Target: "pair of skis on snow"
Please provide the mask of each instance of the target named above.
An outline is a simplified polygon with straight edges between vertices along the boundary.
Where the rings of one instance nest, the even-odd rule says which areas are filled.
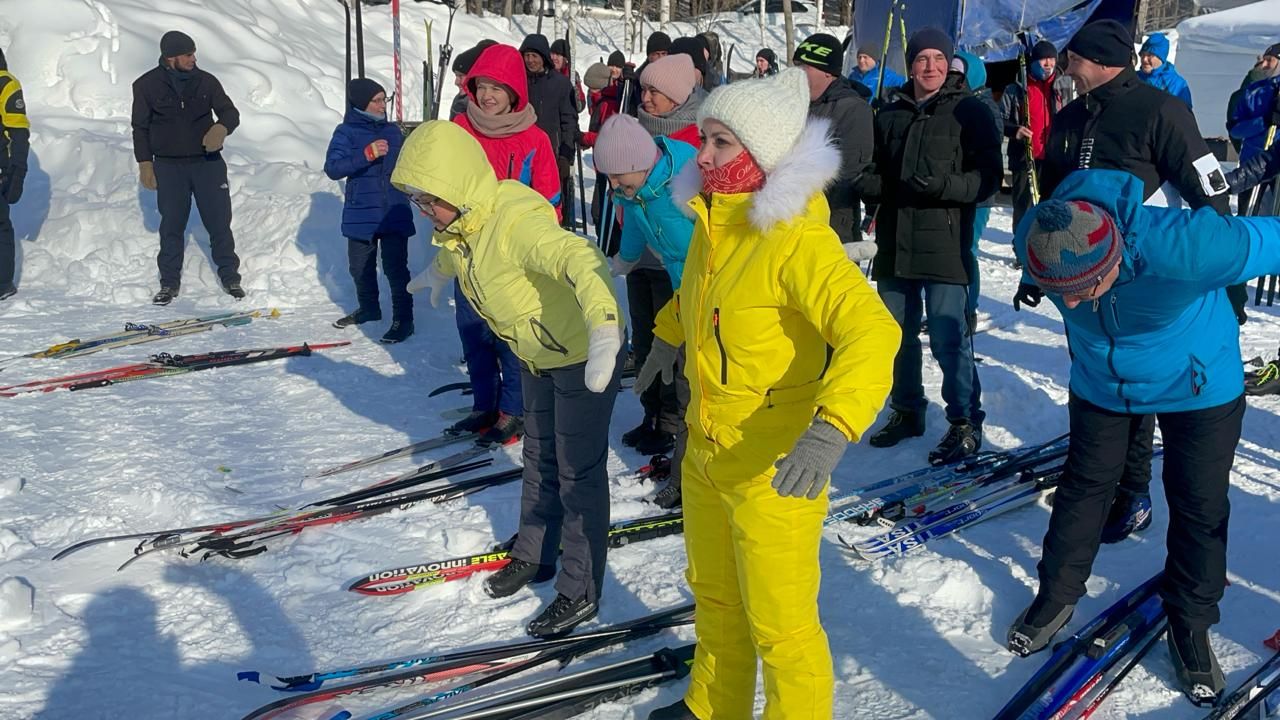
[[[614,646],[630,643],[693,622],[693,606],[689,604],[623,623],[560,638],[519,642],[501,646],[414,657],[282,678],[253,671],[238,673],[239,680],[267,683],[275,690],[296,694],[268,704],[246,714],[242,720],[267,720],[302,707],[378,690],[416,685],[445,685],[409,703],[368,717],[380,720],[405,717],[430,718],[444,714],[474,720],[512,720],[568,718],[607,702],[628,698],[644,690],[685,676],[692,659],[693,645],[685,645],[575,673],[562,674],[521,685],[504,685],[495,692],[474,696],[469,693],[532,670],[551,667],[563,668],[576,658]],[[329,720],[345,720],[353,715],[345,710],[329,716]],[[427,710],[436,703],[444,703],[438,711]]]

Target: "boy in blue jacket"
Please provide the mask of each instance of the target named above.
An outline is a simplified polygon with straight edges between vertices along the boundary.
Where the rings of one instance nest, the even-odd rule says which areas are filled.
[[[360,307],[333,323],[334,327],[342,328],[382,319],[376,265],[379,244],[382,249],[382,265],[392,293],[392,323],[380,341],[384,343],[400,343],[414,333],[412,296],[406,288],[410,275],[408,267],[408,238],[416,232],[407,196],[392,186],[390,181],[403,141],[401,130],[386,120],[386,92],[378,83],[365,77],[350,80],[347,93],[348,106],[343,122],[336,127],[327,151],[324,171],[329,178],[336,180],[347,179],[341,232],[347,237],[350,272],[355,283]]]
[[[1121,171],[1085,170],[1070,174],[1047,201],[1036,207],[1018,226],[1014,244],[1028,282],[1035,282],[1060,310],[1072,356],[1069,408],[1071,434],[1066,469],[1058,487],[1038,569],[1040,585],[1036,598],[1009,630],[1009,649],[1023,656],[1044,648],[1069,619],[1085,589],[1105,521],[1125,465],[1130,425],[1148,414],[1156,415],[1164,437],[1164,480],[1170,512],[1166,568],[1160,593],[1169,617],[1168,645],[1182,691],[1197,704],[1213,703],[1226,686],[1208,639],[1208,628],[1219,621],[1218,603],[1225,587],[1229,479],[1245,406],[1237,324],[1225,287],[1280,270],[1280,219],[1220,216],[1209,207],[1193,211],[1143,206],[1143,183]]]
[[[678,293],[693,228],[693,219],[682,212],[672,199],[671,184],[674,177],[696,154],[695,148],[687,143],[664,136],[653,137],[631,116],[619,113],[605,122],[598,135],[593,156],[597,171],[607,176],[614,190],[614,200],[622,214],[620,247],[614,269],[616,274],[625,275],[650,250],[660,259],[671,280],[673,289]],[[672,418],[660,418],[659,430],[675,436],[675,448],[669,484],[653,499],[658,506],[669,509],[681,504],[680,467],[687,439],[687,425],[682,420],[689,401],[689,387],[683,372],[676,372],[677,414]]]

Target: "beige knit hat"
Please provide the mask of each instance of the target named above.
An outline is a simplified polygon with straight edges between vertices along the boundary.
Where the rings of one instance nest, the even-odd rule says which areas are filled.
[[[771,172],[796,143],[806,124],[810,102],[808,82],[804,71],[797,67],[792,67],[772,77],[723,85],[714,90],[700,106],[697,116],[699,128],[709,118],[715,119],[726,125],[738,138],[766,173]]]
[[[667,55],[648,64],[640,76],[640,82],[657,90],[669,98],[678,105],[683,105],[693,92],[698,80],[692,60],[687,55]]]

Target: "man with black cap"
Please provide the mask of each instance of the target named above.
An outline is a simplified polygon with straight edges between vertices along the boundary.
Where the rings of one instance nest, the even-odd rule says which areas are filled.
[[[26,107],[20,83],[9,71],[2,51],[0,51],[0,302],[12,296],[17,292],[14,281],[16,253],[14,228],[10,218],[10,206],[17,203],[21,197],[27,168],[30,132],[30,125],[25,111]]]
[[[157,191],[157,205],[161,218],[158,263],[161,286],[152,303],[166,306],[179,294],[185,242],[185,231],[193,195],[210,242],[212,255],[223,290],[237,300],[245,298],[231,229],[232,211],[226,164],[220,153],[225,140],[240,124],[239,112],[213,75],[196,67],[196,44],[187,34],[171,30],[162,36],[159,66],[143,74],[133,84],[132,128],[135,157],[139,165],[140,182],[145,188]]]
[[[581,78],[577,72],[572,69],[571,52],[568,43],[562,37],[551,44],[550,56],[554,70],[570,79],[573,90],[573,97],[576,110],[580,114],[586,107],[586,96],[582,86]]]
[[[752,78],[759,79],[772,76],[777,74],[779,70],[776,55],[772,49],[768,48],[762,48],[756,53],[755,62],[755,70],[752,75]]]
[[[874,135],[872,109],[855,91],[850,82],[842,76],[842,48],[839,40],[830,34],[818,33],[807,37],[796,49],[792,61],[804,71],[808,81],[810,97],[809,116],[829,119],[831,123],[831,132],[841,152],[841,168],[836,180],[824,191],[831,210],[830,224],[845,245],[861,240],[859,229],[861,222],[860,196],[852,183],[866,170],[872,159]]]
[[[1125,26],[1111,19],[1087,23],[1068,44],[1068,73],[1073,79],[1079,97],[1059,111],[1051,127],[1040,180],[1042,197],[1049,197],[1068,174],[1086,168],[1122,170],[1141,179],[1146,204],[1198,209],[1209,205],[1222,215],[1228,213],[1227,183],[1217,161],[1209,150],[1186,103],[1141,81],[1132,66],[1133,38]],[[1149,494],[1154,418],[1149,415],[1133,415],[1128,437],[1129,449],[1124,475],[1102,535],[1103,543],[1114,543],[1150,525],[1152,508]],[[1023,304],[1035,307],[1042,295],[1034,284],[1021,284],[1013,302],[1016,310]],[[1227,288],[1238,322],[1244,323],[1244,287]]]
[[[1041,40],[1032,47],[1027,57],[1026,88],[1017,82],[1008,84],[1001,98],[1001,108],[1004,134],[1008,141],[1008,160],[1013,186],[1013,214],[1015,227],[1032,204],[1030,180],[1030,168],[1033,161],[1037,178],[1044,173],[1043,165],[1050,128],[1056,115],[1074,96],[1072,80],[1057,68],[1058,50],[1049,40]],[[1028,158],[1028,146],[1032,157]]]
[[[859,45],[856,51],[855,65],[848,75],[848,79],[865,87],[867,91],[866,97],[875,97],[874,105],[878,105],[890,96],[891,91],[903,85],[907,80],[887,66],[883,67],[879,64],[881,51],[879,46],[869,41]]]
[[[930,463],[948,463],[973,454],[981,447],[983,413],[967,313],[976,205],[996,192],[1002,175],[999,132],[991,110],[969,91],[963,72],[949,70],[955,47],[950,37],[941,30],[925,27],[908,40],[906,58],[911,80],[893,91],[875,119],[874,163],[856,184],[866,201],[881,203],[877,213],[877,251],[874,268],[879,294],[902,329],[901,345],[895,359],[890,418],[870,439],[872,447],[889,447],[924,433],[927,401],[922,384],[922,345],[920,339],[922,312],[927,309],[930,348],[943,373],[942,393],[950,429],[929,456]]]
[[[665,32],[659,31],[654,31],[648,38],[646,44],[646,62],[652,62],[667,55],[672,43],[671,39]]]
[[[537,126],[546,133],[556,154],[561,186],[561,215],[563,228],[572,228],[574,220],[573,192],[571,169],[576,152],[577,118],[573,88],[569,78],[553,69],[550,46],[545,36],[536,33],[526,36],[519,50],[524,59],[528,81],[529,102],[534,108]]]

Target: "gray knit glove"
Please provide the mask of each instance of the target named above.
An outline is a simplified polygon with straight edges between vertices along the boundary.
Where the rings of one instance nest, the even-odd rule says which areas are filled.
[[[655,336],[650,350],[642,366],[637,373],[634,389],[635,394],[640,395],[661,375],[662,384],[671,384],[675,377],[675,366],[678,359],[678,348]]]
[[[799,438],[790,453],[776,463],[777,471],[771,486],[783,497],[806,497],[811,500],[817,499],[828,482],[831,474],[847,448],[848,440],[842,432],[831,424],[816,418],[811,425]]]

